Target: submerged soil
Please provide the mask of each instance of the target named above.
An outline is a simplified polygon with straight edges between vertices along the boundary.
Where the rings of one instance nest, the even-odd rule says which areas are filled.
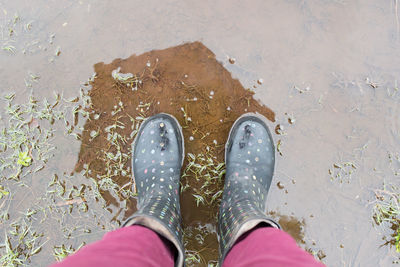
[[[90,119],[86,122],[82,136],[82,143],[75,171],[80,172],[88,165],[87,176],[96,179],[107,176],[108,159],[100,155],[105,151],[115,153],[120,149],[122,155],[129,155],[133,139],[132,132],[142,119],[161,112],[169,113],[176,117],[182,126],[185,139],[185,152],[195,155],[202,154],[216,164],[224,162],[224,147],[231,125],[242,114],[248,112],[258,112],[274,122],[274,112],[254,98],[254,92],[243,87],[237,79],[233,79],[230,73],[216,59],[214,54],[200,42],[194,42],[162,50],[151,51],[138,56],[134,55],[126,59],[117,59],[109,64],[99,63],[94,66],[96,75],[89,93],[92,102]],[[218,247],[215,228],[220,192],[223,187],[223,178],[207,183],[205,178],[188,171],[181,181],[183,192],[181,198],[181,208],[186,240],[185,244],[188,251],[200,251],[201,260],[204,264],[218,258]],[[134,197],[125,198],[112,192],[102,191],[102,196],[106,199],[108,204],[122,208],[125,218],[132,214],[136,208]],[[119,148],[111,145],[106,128],[117,123],[124,126],[117,129],[124,141]],[[110,176],[120,186],[136,188],[129,172]],[[128,82],[116,79],[111,74],[120,67],[120,73],[131,73],[134,77]],[[287,218],[285,225],[294,229],[293,236],[300,241],[301,229],[296,221],[291,227]],[[192,195],[203,195],[203,203],[196,203],[196,198]],[[125,160],[124,168],[130,170],[130,160]],[[186,158],[182,170],[186,170],[189,158]],[[126,206],[120,207],[125,199]],[[94,130],[98,135],[93,138]]]

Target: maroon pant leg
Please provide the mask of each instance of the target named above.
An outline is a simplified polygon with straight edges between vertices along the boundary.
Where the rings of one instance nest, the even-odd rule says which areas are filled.
[[[229,267],[250,266],[254,267],[261,266],[300,266],[321,267],[325,265],[315,260],[313,256],[297,246],[296,242],[290,235],[279,229],[268,227],[260,227],[246,234],[239,239],[227,255],[223,263],[223,267]]]
[[[169,247],[168,242],[153,231],[143,226],[135,225],[133,226],[125,227],[105,234],[102,240],[95,242],[84,247],[74,254],[69,256],[61,262],[53,265],[50,267],[102,267],[133,266],[150,266],[148,267],[170,266],[174,266],[174,257],[173,250]]]

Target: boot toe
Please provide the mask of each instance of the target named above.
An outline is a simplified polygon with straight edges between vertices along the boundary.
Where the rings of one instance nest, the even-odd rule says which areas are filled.
[[[179,179],[180,169],[182,165],[183,157],[183,139],[180,127],[175,118],[167,114],[159,114],[147,119],[140,128],[137,136],[133,145],[133,160],[132,165],[134,178],[137,185],[137,190],[140,191],[141,185],[152,183],[148,186],[153,186],[154,180],[162,182],[169,180],[169,183],[179,183]]]
[[[275,153],[273,141],[271,135],[265,122],[257,116],[251,115],[240,117],[232,128],[230,136],[227,143],[226,152],[227,176],[233,174],[237,174],[240,176],[248,176],[252,177],[254,175],[261,178],[266,177],[270,179],[264,179],[263,183],[265,187],[270,188],[268,183],[273,174],[275,161]]]

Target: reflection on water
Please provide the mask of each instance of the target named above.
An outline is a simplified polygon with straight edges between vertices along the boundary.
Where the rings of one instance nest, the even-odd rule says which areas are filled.
[[[54,108],[66,115],[51,126],[33,119],[30,125],[40,125],[43,130],[55,129],[54,136],[48,139],[51,150],[43,168],[39,169],[35,146],[32,165],[23,168],[28,174],[19,181],[1,179],[1,189],[11,193],[0,198],[0,231],[8,233],[16,231],[14,223],[39,234],[35,242],[42,245],[40,252],[32,256],[31,265],[43,266],[55,260],[56,251],[71,252],[82,244],[99,239],[105,232],[117,228],[122,220],[134,211],[134,193],[131,189],[129,154],[130,134],[142,118],[163,110],[171,112],[186,126],[185,135],[195,157],[188,160],[201,164],[211,155],[210,174],[220,175],[224,135],[232,121],[247,108],[267,115],[275,132],[274,139],[278,149],[276,172],[268,199],[268,210],[276,212],[280,218],[289,218],[288,225],[300,246],[306,248],[328,265],[388,266],[398,258],[392,236],[397,231],[386,223],[376,224],[379,207],[391,200],[395,206],[399,172],[399,91],[400,63],[398,1],[296,1],[217,1],[169,1],[111,3],[88,0],[74,2],[23,1],[0,2],[0,61],[1,93],[16,92],[15,103],[27,103],[30,92],[39,100],[47,99],[54,105],[53,91],[60,95],[60,103]],[[192,177],[197,168],[190,168],[183,182],[182,209],[191,255],[201,259],[199,266],[215,259],[216,239],[213,226],[220,184],[218,180],[206,187],[217,196],[213,201],[211,193],[194,199],[193,192],[201,183]],[[79,84],[92,75],[94,62],[107,62],[95,64],[98,79],[81,86],[83,90],[79,93]],[[1,102],[1,129],[9,119],[5,102]],[[201,51],[172,52],[195,46]],[[179,44],[200,40],[209,50],[199,43],[183,46]],[[12,245],[16,248],[18,237],[9,234]],[[200,55],[193,62],[181,55],[193,55]],[[205,209],[202,202],[211,202],[211,208]],[[23,254],[29,245],[19,246]],[[270,109],[256,102],[253,98],[265,103]],[[198,255],[202,242],[206,249]],[[203,127],[206,132],[194,131]],[[165,49],[148,53],[151,49]],[[254,90],[254,95],[243,88]],[[142,55],[129,57],[133,53]]]

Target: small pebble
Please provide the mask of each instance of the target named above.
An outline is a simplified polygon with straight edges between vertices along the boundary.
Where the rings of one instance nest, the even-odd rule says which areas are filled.
[[[294,124],[296,120],[294,119],[296,118],[290,117],[288,119],[288,123],[290,124]]]
[[[260,79],[257,80],[257,83],[260,85],[262,85],[264,81],[261,77]]]
[[[193,135],[192,137],[191,135],[189,138],[190,141],[193,141],[194,139]]]
[[[280,189],[284,189],[284,184],[279,181],[277,184],[278,188]]]
[[[98,133],[97,132],[93,130],[93,131],[90,132],[90,136],[93,138],[96,137]]]
[[[229,63],[233,64],[237,61],[236,60],[235,58],[229,58]]]
[[[284,132],[284,127],[282,125],[278,124],[277,124],[275,128],[275,133],[279,135],[282,135]]]

